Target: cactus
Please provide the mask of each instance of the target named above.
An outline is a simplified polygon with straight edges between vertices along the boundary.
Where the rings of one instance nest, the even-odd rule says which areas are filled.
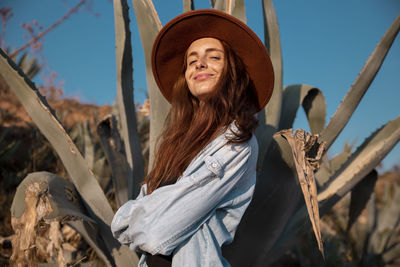
[[[400,141],[400,116],[374,132],[354,153],[347,152],[336,158],[330,160],[321,151],[315,159],[322,158],[320,170],[315,173],[315,181],[311,170],[305,178],[298,174],[299,166],[310,168],[304,160],[305,156],[293,157],[299,151],[290,146],[290,135],[278,131],[291,128],[300,104],[306,113],[312,134],[319,135],[318,141],[325,141],[328,149],[348,121],[378,71],[400,28],[400,16],[396,19],[374,51],[327,126],[325,126],[326,106],[322,90],[309,85],[293,85],[282,87],[283,68],[277,19],[271,0],[263,0],[266,37],[265,43],[271,55],[276,75],[276,83],[272,99],[264,110],[259,113],[260,124],[256,131],[260,148],[259,153],[256,190],[252,201],[239,226],[234,242],[223,248],[223,254],[233,266],[263,266],[274,263],[287,250],[296,244],[300,231],[312,224],[322,252],[317,201],[321,217],[332,209],[333,205],[351,191],[355,196],[363,194],[364,202],[352,204],[349,228],[364,205],[374,183],[370,181],[370,174],[383,158]],[[127,5],[126,0],[114,0],[116,36],[117,79],[119,122],[110,117],[99,123],[98,132],[104,153],[110,166],[117,204],[121,204],[134,195],[145,172],[143,152],[148,150],[150,169],[154,156],[155,141],[161,130],[169,105],[157,88],[151,73],[150,55],[152,44],[161,26],[156,10],[150,0],[132,0],[146,61],[146,76],[150,101],[149,144],[139,147],[139,127],[147,128],[147,122],[138,120],[134,111],[130,35]],[[114,212],[105,195],[106,185],[100,186],[92,169],[96,165],[89,135],[87,145],[89,164],[84,158],[55,116],[51,108],[37,90],[29,78],[4,52],[0,51],[0,70],[6,82],[14,92],[43,134],[50,142],[61,159],[84,206],[80,213],[86,215],[78,220],[63,216],[64,211],[56,210],[60,216],[85,238],[107,266],[124,266],[137,264],[139,258],[126,247],[119,245],[111,235],[109,225]],[[226,11],[246,22],[244,1],[217,1],[211,1],[212,7]],[[37,173],[27,177],[14,198],[14,208],[21,205],[29,192],[24,190],[30,185],[35,184],[35,180],[53,176],[47,173]],[[372,246],[370,251],[384,251],[388,235],[383,236],[382,229],[372,236],[380,236],[383,243]],[[309,187],[302,191],[308,205],[301,202],[302,192],[298,181],[306,181]],[[184,10],[193,9],[193,1],[183,1]],[[23,213],[13,211],[13,219],[21,220]],[[50,190],[55,198],[62,199],[61,194]],[[367,192],[362,191],[364,181],[369,186]],[[96,229],[88,228],[88,223],[96,225]],[[54,183],[59,184],[61,178],[54,178]],[[118,122],[121,126],[121,134],[117,130]],[[104,169],[104,159],[99,164]],[[395,208],[388,205],[388,211]],[[388,215],[382,215],[382,221]],[[388,227],[395,226],[392,222]]]

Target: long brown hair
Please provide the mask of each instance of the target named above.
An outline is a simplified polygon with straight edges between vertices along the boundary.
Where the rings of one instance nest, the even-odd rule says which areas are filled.
[[[254,86],[241,59],[235,53],[226,42],[221,41],[225,54],[225,65],[220,80],[213,91],[207,96],[205,101],[198,101],[190,92],[185,80],[186,60],[185,55],[181,74],[174,85],[170,111],[165,122],[163,130],[159,140],[161,142],[155,155],[154,167],[146,177],[143,183],[147,184],[147,194],[151,193],[160,186],[175,183],[196,155],[226,127],[234,121],[238,129],[230,139],[228,143],[243,143],[250,139],[258,121],[254,115],[257,111],[258,103]]]

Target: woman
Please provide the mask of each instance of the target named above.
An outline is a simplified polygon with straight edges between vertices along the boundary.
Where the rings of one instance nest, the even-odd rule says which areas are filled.
[[[253,132],[257,124],[255,114],[265,106],[271,96],[273,85],[273,72],[271,62],[264,46],[257,36],[244,24],[230,15],[216,10],[197,10],[182,14],[165,25],[155,40],[152,53],[152,64],[154,77],[162,93],[172,105],[162,133],[153,168],[144,181],[139,195],[136,200],[130,200],[117,211],[111,226],[114,235],[121,243],[129,245],[131,249],[143,253],[138,266],[162,266],[163,261],[171,266],[230,266],[221,254],[221,246],[231,242],[241,218],[250,202],[254,189],[258,147]]]

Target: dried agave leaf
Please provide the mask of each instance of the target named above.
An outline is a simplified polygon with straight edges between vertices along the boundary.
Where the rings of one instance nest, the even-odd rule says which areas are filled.
[[[347,161],[334,175],[331,182],[318,194],[318,199],[321,217],[328,211],[363,178],[377,166],[386,155],[397,143],[400,139],[400,116],[394,120],[389,122],[375,132],[369,137],[364,142],[352,155]],[[293,246],[298,235],[307,225],[307,209],[303,206],[292,216],[273,248],[270,250],[265,258],[271,263],[278,259],[288,249]]]
[[[325,147],[324,143],[319,144],[317,135],[306,134],[304,130],[296,130],[294,136],[292,133],[292,129],[279,131],[280,133],[288,142],[291,147],[300,185],[303,193],[308,213],[318,245],[318,247],[323,257],[324,257],[323,243],[321,234],[319,210],[317,196],[317,188],[314,173],[319,167],[318,161],[320,160]]]

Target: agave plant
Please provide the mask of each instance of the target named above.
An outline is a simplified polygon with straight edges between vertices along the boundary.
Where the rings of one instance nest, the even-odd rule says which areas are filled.
[[[263,0],[264,22],[266,33],[265,44],[271,56],[276,76],[275,88],[271,100],[265,109],[259,113],[260,124],[256,131],[259,147],[257,182],[254,197],[239,226],[234,242],[223,249],[224,255],[233,266],[264,266],[272,263],[294,245],[300,233],[312,223],[319,240],[318,210],[322,216],[350,191],[356,198],[360,191],[355,187],[366,178],[400,139],[400,116],[371,134],[355,152],[337,159],[328,159],[321,149],[316,154],[311,145],[316,143],[315,137],[300,131],[295,134],[301,137],[293,140],[291,130],[281,131],[292,127],[298,108],[302,106],[306,114],[311,132],[329,148],[347,123],[378,71],[400,28],[400,16],[395,20],[373,52],[331,119],[325,127],[326,106],[322,91],[315,87],[303,84],[282,86],[282,59],[278,24],[272,0]],[[35,264],[38,260],[36,243],[40,236],[49,240],[52,245],[48,251],[50,260],[61,265],[66,264],[60,236],[55,239],[53,233],[58,233],[61,224],[67,224],[81,234],[106,266],[124,266],[135,265],[139,259],[136,254],[120,244],[111,236],[110,225],[114,212],[92,169],[93,165],[86,161],[60,123],[51,108],[29,79],[4,52],[0,51],[0,72],[43,134],[49,141],[61,159],[70,177],[71,184],[54,174],[42,172],[30,174],[19,187],[12,206],[12,224],[16,233],[13,239],[13,263]],[[145,174],[144,162],[133,101],[132,57],[127,0],[114,0],[117,75],[118,121],[111,115],[98,124],[98,134],[111,171],[117,206],[134,197]],[[162,25],[151,0],[132,0],[144,51],[147,83],[150,102],[149,167],[153,163],[155,142],[170,106],[158,90],[151,72],[150,55],[153,42]],[[211,6],[233,15],[246,22],[244,0],[211,1]],[[183,1],[184,10],[194,9],[193,1]],[[320,167],[310,169],[316,162],[312,159],[321,159]],[[308,169],[306,178],[301,175],[301,166]],[[317,183],[313,182],[314,170]],[[301,189],[305,180],[307,186]],[[318,244],[322,250],[320,239]]]

